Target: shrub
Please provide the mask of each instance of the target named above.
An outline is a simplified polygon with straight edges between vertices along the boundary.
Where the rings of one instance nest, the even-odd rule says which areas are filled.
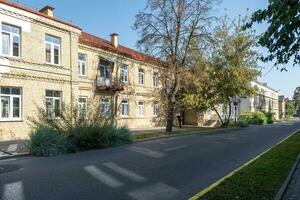
[[[272,124],[276,121],[275,117],[275,113],[265,112],[264,113],[267,119],[267,123],[270,124]]]
[[[74,148],[72,139],[70,136],[62,134],[55,130],[51,128],[43,127],[39,127],[31,132],[29,141],[28,141],[27,145],[26,145],[32,155],[37,156],[55,156],[65,154],[74,151]]]
[[[242,128],[249,127],[249,126],[248,122],[244,121],[238,121],[238,122],[237,126]]]
[[[127,128],[118,128],[110,126],[106,126],[102,127],[98,126],[91,126],[87,127],[79,127],[73,130],[73,134],[75,139],[75,143],[77,147],[81,150],[87,150],[103,148],[116,146],[124,144],[132,143],[133,142],[133,138],[130,132]]]
[[[254,112],[247,112],[243,114],[239,117],[239,121],[242,121],[249,124],[260,125],[266,124],[267,123],[267,119],[266,115],[262,112],[258,111]]]

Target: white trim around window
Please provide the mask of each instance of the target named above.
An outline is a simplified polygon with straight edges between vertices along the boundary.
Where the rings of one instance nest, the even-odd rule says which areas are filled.
[[[19,121],[21,120],[22,112],[22,99],[21,88],[7,87],[0,87],[0,121]]]
[[[87,119],[87,97],[85,96],[79,96],[78,101],[78,114],[79,119]]]
[[[129,75],[128,69],[128,65],[124,64],[121,65],[120,74],[120,78],[122,83],[128,83],[128,73]]]
[[[141,85],[145,85],[145,70],[143,68],[139,68],[138,71],[138,84]]]
[[[139,117],[145,117],[145,102],[143,101],[139,101],[138,103],[138,107]]]
[[[121,113],[122,117],[127,117],[125,118],[129,117],[129,101],[127,100],[122,100],[121,105]]]
[[[82,53],[79,53],[78,56],[78,70],[79,76],[86,76],[87,74],[87,55]]]
[[[1,24],[1,29],[0,33],[1,37],[0,42],[0,54],[4,56],[11,57],[20,58],[21,50],[21,28],[11,25],[4,23]]]
[[[47,34],[45,36],[45,63],[53,65],[60,65],[61,61],[61,39],[57,37]]]

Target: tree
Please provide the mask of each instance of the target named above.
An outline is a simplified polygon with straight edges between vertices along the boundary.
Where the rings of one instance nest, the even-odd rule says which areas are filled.
[[[177,101],[177,96],[181,86],[182,78],[182,71],[189,67],[188,58],[188,52],[194,39],[198,40],[207,38],[208,33],[207,28],[209,27],[210,23],[213,18],[210,14],[214,1],[208,0],[148,0],[146,8],[137,14],[135,23],[133,29],[139,32],[141,37],[137,44],[141,50],[158,58],[166,62],[169,68],[167,74],[166,74],[168,82],[166,86],[167,106],[167,120],[166,131],[171,133],[173,124],[175,105]]]
[[[228,126],[231,116],[231,108],[235,97],[252,95],[255,91],[249,82],[253,81],[258,74],[256,69],[257,67],[257,52],[251,49],[255,46],[256,38],[252,30],[242,30],[242,23],[244,20],[239,19],[231,21],[225,16],[216,30],[214,36],[214,40],[211,51],[211,54],[206,58],[200,53],[195,64],[194,69],[191,73],[193,78],[188,77],[189,82],[187,82],[182,95],[182,104],[191,109],[195,109],[201,111],[210,108],[216,112],[221,122],[222,126]],[[223,119],[218,109],[218,105],[224,105],[228,111],[227,117]]]
[[[295,109],[294,102],[292,100],[286,99],[285,98],[286,108],[286,116],[288,117],[292,117],[295,113]]]
[[[294,92],[293,98],[294,104],[294,106],[296,110],[297,114],[299,114],[300,112],[300,87],[297,87]]]
[[[262,58],[263,62],[276,60],[275,65],[288,63],[292,58],[294,65],[300,64],[300,5],[299,0],[269,0],[269,5],[267,9],[261,10],[256,11],[252,16],[251,22],[245,27],[251,27],[255,23],[261,23],[265,21],[269,24],[269,26],[266,32],[261,35],[259,42],[260,45],[267,48],[269,52],[269,55]],[[286,70],[283,67],[282,70]]]

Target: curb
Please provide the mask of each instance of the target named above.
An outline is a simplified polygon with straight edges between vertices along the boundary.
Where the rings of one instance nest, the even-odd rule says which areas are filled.
[[[5,156],[1,156],[0,158],[0,162],[1,161],[9,159],[16,158],[26,157],[30,155],[30,153],[19,153],[17,154]]]
[[[281,200],[284,195],[293,176],[297,167],[297,166],[300,162],[300,154],[299,154],[296,160],[287,177],[282,185],[280,189],[276,195],[275,199],[273,200]]]
[[[199,192],[190,198],[188,199],[191,200],[197,200],[204,196],[205,195],[210,191],[222,183],[225,179],[229,178],[235,174],[237,172],[243,168],[247,166],[262,156],[266,153],[270,151],[272,149],[285,141],[294,135],[299,132],[300,129],[299,129],[295,131],[290,135],[281,141],[277,143],[257,156],[231,172],[215,182]]]
[[[161,136],[157,137],[152,137],[138,140],[134,141],[134,143],[148,141],[161,139],[168,138],[178,137],[185,136],[196,135],[200,134],[204,135],[215,134],[220,133],[217,131],[223,131],[242,130],[248,128],[248,127],[243,128],[237,127],[233,128],[214,128],[205,130],[195,131],[191,131],[187,133],[182,133],[166,135]],[[215,133],[210,133],[212,132],[217,132]]]

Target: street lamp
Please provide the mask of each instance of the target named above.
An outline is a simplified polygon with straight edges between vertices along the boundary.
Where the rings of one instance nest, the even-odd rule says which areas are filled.
[[[237,108],[238,104],[237,97],[234,97],[234,103],[235,117],[235,125],[237,122]]]

